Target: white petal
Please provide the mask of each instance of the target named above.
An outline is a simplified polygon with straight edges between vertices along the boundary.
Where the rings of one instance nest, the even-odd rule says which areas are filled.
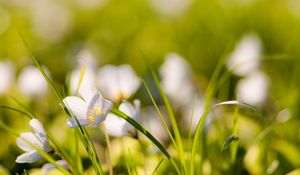
[[[113,106],[112,102],[111,102],[108,100],[104,99],[102,95],[99,93],[96,95],[95,95],[88,105],[88,111],[92,110],[97,107],[101,109],[102,113],[106,115],[112,107]]]
[[[105,120],[107,113],[109,112],[113,105],[112,102],[109,101],[103,98],[101,94],[99,93],[98,95],[94,96],[94,97],[88,107],[88,113],[93,113],[93,110],[98,108],[102,112],[99,114],[93,114],[93,115],[95,118],[95,123],[88,125],[94,127],[96,126],[101,122]]]
[[[119,66],[119,75],[120,89],[122,92],[123,98],[126,99],[127,99],[134,94],[140,85],[140,80],[137,76],[132,68],[128,65],[121,65],[123,66]]]
[[[45,133],[44,130],[44,128],[40,121],[37,119],[31,119],[29,123],[31,127],[32,127],[35,132],[41,132]]]
[[[94,97],[95,96],[100,93],[96,88],[94,88],[87,86],[85,86],[79,89],[79,93],[83,98],[87,104],[91,102]]]
[[[112,136],[116,137],[120,137],[124,135],[126,131],[125,129],[126,127],[126,123],[127,121],[119,117],[109,113],[106,118],[104,122],[104,124],[106,128],[107,133]]]
[[[136,103],[137,106],[134,106],[130,103],[128,101],[124,101],[120,104],[119,109],[119,110],[123,112],[129,116],[135,119],[136,118],[136,114],[139,112],[139,102],[137,101],[136,100],[137,105]],[[138,107],[137,109],[136,107],[137,107]]]
[[[33,163],[41,159],[42,157],[37,151],[33,151],[31,152],[27,152],[17,157],[16,162],[17,163]]]
[[[90,69],[88,66],[85,71],[82,79],[80,83],[80,86],[78,87],[81,74],[82,71],[80,67],[80,69],[77,69],[71,72],[70,77],[69,85],[70,87],[70,93],[76,95],[77,92],[75,92],[81,88],[86,87],[93,87],[97,84],[94,83],[96,82],[95,77],[96,79],[94,70],[90,70]]]
[[[23,139],[19,137],[16,139],[17,146],[23,150],[24,151],[28,152],[29,151],[33,151],[34,149],[32,146]]]
[[[67,121],[67,123],[68,127],[73,128],[79,127],[77,122],[75,118],[73,116],[71,119],[70,117]],[[78,122],[79,122],[80,126],[86,126],[88,125],[88,121],[87,118],[77,118]]]
[[[236,45],[235,49],[231,55],[229,57],[226,64],[228,68],[228,69],[232,70],[235,74],[240,76],[244,76],[255,70],[259,65],[259,58],[262,50],[261,45],[260,39],[254,34],[248,34],[243,37],[240,42]]]
[[[118,70],[116,66],[108,65],[106,65],[99,70],[97,74],[98,80],[97,78],[98,85],[100,89],[104,96],[110,100],[113,100],[118,98],[119,95],[120,97],[120,92],[119,77]]]
[[[120,104],[119,109],[121,111],[128,115],[130,117],[137,121],[140,119],[140,111],[139,106],[140,108],[139,100],[136,100],[135,103],[136,103],[134,107],[131,103],[130,103],[126,101],[124,101]],[[129,122],[128,124],[127,120],[123,127],[124,132],[125,132],[133,128],[133,127]]]
[[[46,174],[50,172],[52,170],[56,169],[56,168],[53,164],[49,163],[47,163],[43,165],[41,169],[44,174]],[[64,168],[64,169],[68,169],[68,165],[66,161],[64,160],[59,160],[55,162]]]
[[[73,96],[69,96],[65,98],[64,97],[63,101],[67,108],[68,108],[72,115],[74,115],[78,118],[86,118],[87,116],[86,117],[87,111],[87,105],[81,98]]]
[[[268,79],[265,74],[264,74],[260,72],[254,72],[250,74],[245,78],[239,81],[237,85],[237,89],[236,93],[239,100],[249,104],[255,106],[261,105],[263,103],[267,96],[268,90]]]
[[[44,128],[40,121],[36,119],[31,119],[29,123],[32,128],[37,135],[44,141],[48,140],[47,139],[47,137],[45,133]]]
[[[31,150],[35,150],[34,145],[35,146],[41,149],[43,149],[43,145],[44,147],[42,140],[39,140],[37,136],[34,133],[30,132],[24,132],[26,133],[21,133],[21,136],[17,139],[17,143],[20,148],[23,149],[24,147],[24,151],[25,151],[31,148]],[[34,146],[31,146],[32,143]]]
[[[141,119],[141,109],[140,105],[141,107],[140,100],[134,100],[133,104],[134,102],[135,111],[135,115],[133,116],[134,120],[139,122]]]

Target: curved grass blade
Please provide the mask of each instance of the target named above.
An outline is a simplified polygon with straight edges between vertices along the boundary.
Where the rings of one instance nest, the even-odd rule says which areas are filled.
[[[228,148],[233,141],[235,141],[239,140],[239,137],[235,136],[236,135],[232,135],[228,137],[224,143],[222,147],[221,152],[222,152]]]
[[[3,108],[17,112],[26,116],[30,118],[30,119],[34,118],[36,117],[34,117],[30,114],[26,112],[16,108],[10,106],[4,105],[0,105],[0,108]]]

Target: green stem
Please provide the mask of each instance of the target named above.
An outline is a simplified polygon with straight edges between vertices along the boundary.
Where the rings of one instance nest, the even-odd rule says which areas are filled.
[[[168,159],[171,159],[171,157],[164,147],[153,137],[151,133],[146,130],[146,129],[133,119],[126,114],[121,111],[115,107],[113,107],[110,112],[124,119],[132,125],[141,132],[155,144]]]
[[[132,125],[138,130],[143,133],[146,137],[152,141],[152,143],[154,143],[164,155],[171,163],[179,174],[180,174],[180,171],[178,166],[174,160],[166,150],[161,144],[161,143],[154,138],[152,134],[148,131],[141,125],[133,119],[126,114],[119,110],[118,108],[114,107],[113,107],[110,112],[124,119]]]

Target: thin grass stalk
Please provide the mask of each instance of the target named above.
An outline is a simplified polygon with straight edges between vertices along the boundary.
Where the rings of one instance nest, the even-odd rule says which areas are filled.
[[[152,171],[152,175],[155,175],[159,168],[162,164],[164,160],[165,159],[161,159],[158,164],[155,168],[153,172]]]
[[[96,153],[94,146],[91,142],[88,141],[89,137],[88,133],[81,127],[76,117],[75,118],[79,127],[79,130],[77,127],[77,130],[81,132],[78,133],[81,133],[80,136],[82,142],[85,143],[85,147],[88,153],[93,165],[95,170],[97,174],[103,174],[102,168],[100,164],[99,159]],[[68,111],[64,103],[63,102],[62,98],[59,94],[54,85],[43,69],[38,61],[34,55],[33,52],[24,38],[20,32],[19,33],[19,34],[29,52],[30,52],[32,59],[36,66],[40,71],[46,80],[49,86],[52,91],[56,96],[63,108],[66,113],[70,116],[71,113]]]
[[[163,116],[159,109],[157,104],[154,99],[150,90],[149,87],[145,81],[144,79],[143,81],[144,85],[154,106],[159,115],[160,119],[162,122],[168,134],[170,139],[174,145],[177,150],[177,145],[172,134],[171,133],[171,132],[164,118],[163,117]]]
[[[81,175],[83,172],[83,170],[81,158],[79,152],[79,146],[78,142],[79,142],[78,138],[78,134],[75,130],[74,133],[74,140],[75,144],[74,142],[75,148],[74,154],[76,161],[76,166],[78,170],[78,171]]]
[[[163,89],[155,72],[151,68],[152,75],[154,79],[156,85],[159,91],[164,103],[166,107],[167,111],[173,130],[175,136],[175,140],[177,144],[177,153],[183,169],[182,171],[184,171],[181,173],[185,174],[186,170],[184,156],[184,151],[181,136],[174,113],[173,113],[171,105]]]
[[[108,159],[109,171],[109,175],[113,175],[113,168],[111,156],[111,152],[110,147],[111,147],[109,135],[108,134],[105,126],[103,123],[103,130],[105,137],[105,138],[107,145],[107,155]]]
[[[124,119],[138,130],[144,134],[152,143],[156,145],[159,150],[163,153],[166,158],[170,160],[171,164],[173,165],[176,170],[178,174],[180,174],[180,170],[179,170],[178,166],[174,160],[162,145],[157,141],[153,135],[137,122],[126,114],[119,110],[118,108],[114,107],[113,107],[110,112]]]

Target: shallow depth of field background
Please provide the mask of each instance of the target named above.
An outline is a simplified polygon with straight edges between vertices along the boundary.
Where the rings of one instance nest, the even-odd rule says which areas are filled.
[[[63,1],[55,0],[0,0],[0,61],[9,60],[15,65],[15,78],[9,90],[0,96],[0,104],[16,106],[11,97],[18,99],[36,114],[50,131],[57,137],[60,143],[68,144],[68,136],[69,132],[65,123],[65,116],[53,94],[49,91],[48,95],[42,98],[31,99],[18,92],[17,81],[19,73],[23,67],[33,64],[29,52],[20,38],[20,32],[29,44],[37,58],[48,70],[57,87],[67,89],[66,78],[69,71],[76,67],[78,53],[83,50],[88,50],[96,59],[96,65],[100,67],[106,64],[130,64],[141,78],[149,78],[148,62],[158,69],[167,53],[175,52],[183,57],[190,63],[194,79],[200,91],[204,91],[216,66],[221,58],[226,56],[233,50],[236,43],[246,34],[255,34],[260,38],[262,45],[261,63],[259,69],[267,75],[270,81],[270,86],[265,104],[259,108],[260,116],[249,114],[241,124],[241,128],[249,128],[249,137],[241,139],[240,160],[236,166],[249,174],[259,174],[269,168],[276,159],[277,168],[272,174],[284,174],[300,167],[300,122],[299,115],[300,95],[300,0],[294,0],[127,0],[67,0]],[[22,151],[15,145],[15,137],[0,129],[0,165],[12,173],[17,172],[21,173],[23,168],[40,167],[39,163],[32,165],[15,165],[15,159]],[[231,125],[227,120],[221,117],[215,123],[219,129],[227,128],[222,136],[215,131],[208,135],[207,156],[211,167],[217,167],[217,174],[228,173],[226,165],[219,165],[213,162],[222,162],[220,156],[220,148],[228,136]],[[0,108],[0,119],[19,132],[28,130],[28,118],[19,114]],[[232,75],[215,97],[217,101],[236,100],[234,92],[235,86],[240,77]],[[142,100],[142,107],[152,104],[142,84],[135,97]],[[271,133],[265,132],[268,138],[258,144],[254,144],[258,135],[272,124]],[[277,123],[278,114],[286,109],[290,112],[287,121]],[[93,138],[100,144],[104,142],[103,135],[91,130]],[[250,149],[254,150],[252,154],[254,158],[247,163],[243,157]],[[223,115],[232,110],[224,109]],[[126,171],[120,167],[119,172]],[[242,114],[247,116],[247,111]],[[86,152],[82,151],[83,157]]]

